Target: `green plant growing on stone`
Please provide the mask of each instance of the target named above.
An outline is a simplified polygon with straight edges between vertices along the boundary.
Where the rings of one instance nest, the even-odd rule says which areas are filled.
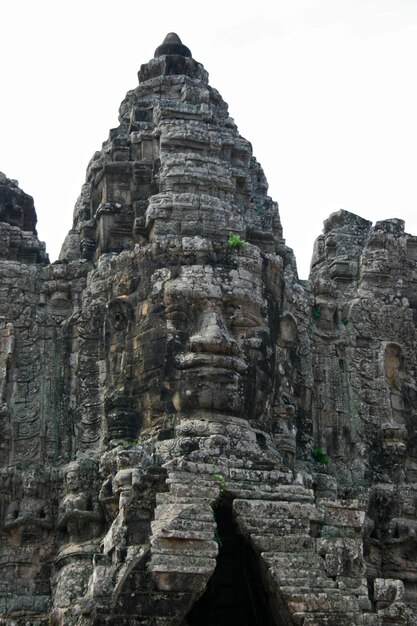
[[[119,439],[114,441],[113,445],[127,447],[131,447],[135,445],[137,445],[138,441],[137,439]]]
[[[315,461],[323,465],[328,465],[329,460],[328,456],[321,446],[313,449],[312,454]]]
[[[233,248],[239,250],[246,248],[248,246],[248,242],[240,237],[240,235],[229,233],[228,242],[229,245]]]
[[[218,530],[216,530],[214,534],[213,539],[218,545],[220,547],[222,547],[223,543],[219,534]]]
[[[219,472],[213,459],[212,462],[212,479],[218,484],[219,488],[219,496],[216,501],[212,504],[213,516],[213,520],[216,521],[215,514],[215,508],[217,508],[220,499],[224,493],[226,488],[226,480],[224,475],[220,472]],[[218,544],[219,548],[223,545],[221,538],[217,529],[216,528],[213,538],[214,541]]]
[[[226,480],[224,475],[220,472],[216,466],[215,462],[212,458],[212,472],[211,476],[214,482],[218,483],[219,489],[219,494],[215,501],[211,505],[213,516],[215,522],[215,510],[218,506],[223,495],[226,489]],[[217,541],[215,537],[214,536],[214,540]],[[222,544],[218,542],[219,546]]]
[[[315,319],[319,319],[321,316],[321,306],[319,305],[315,305],[313,308],[313,318]]]
[[[226,485],[226,481],[224,475],[220,472],[218,471],[216,466],[213,461],[212,466],[213,471],[212,476],[213,480],[219,485],[220,493],[220,497],[222,496],[225,491]]]
[[[341,323],[345,326],[347,326],[349,322],[348,318],[346,317],[342,317],[341,319]]]

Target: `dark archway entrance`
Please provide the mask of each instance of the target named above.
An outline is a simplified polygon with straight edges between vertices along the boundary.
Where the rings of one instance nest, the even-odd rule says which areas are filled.
[[[203,595],[193,607],[182,626],[280,626],[280,622],[272,616],[267,594],[264,588],[256,556],[250,545],[241,535],[237,534],[235,524],[232,516],[231,503],[222,501],[216,509],[215,514],[218,529],[219,553],[215,570]]]

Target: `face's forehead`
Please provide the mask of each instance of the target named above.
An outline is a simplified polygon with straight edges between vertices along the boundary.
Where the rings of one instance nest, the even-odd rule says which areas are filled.
[[[163,283],[164,298],[177,298],[181,297],[201,300],[248,299],[262,304],[263,298],[262,274],[242,268],[233,268],[220,266],[202,265],[182,266],[174,278],[171,271]]]

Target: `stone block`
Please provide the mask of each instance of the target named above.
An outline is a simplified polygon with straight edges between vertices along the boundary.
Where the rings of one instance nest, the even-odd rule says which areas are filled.
[[[211,574],[216,564],[215,559],[206,557],[197,557],[170,555],[159,553],[154,553],[148,567],[149,572],[177,572],[183,574]]]
[[[323,521],[330,526],[342,526],[361,529],[365,518],[365,513],[364,511],[353,508],[344,507],[335,505],[332,506],[328,504],[326,506],[322,501],[320,509],[323,511]]]
[[[263,552],[271,552],[286,553],[313,550],[315,549],[315,541],[308,535],[297,534],[282,536],[282,537],[270,535],[256,535],[252,534],[251,538],[257,549]]]
[[[362,541],[359,537],[358,539],[335,539],[331,540],[323,539],[317,539],[317,549],[319,554],[324,557],[326,572],[330,576],[361,577],[365,571],[365,564],[363,558],[362,545]]]
[[[404,585],[402,581],[398,579],[385,579],[377,578],[374,582],[374,598],[377,608],[380,609],[385,608],[398,601],[402,601],[404,597]]]
[[[315,507],[309,504],[252,500],[242,500],[236,499],[233,503],[233,507],[235,512],[238,517],[243,517],[247,516],[251,517],[272,518],[300,518],[315,519],[320,518],[320,514]]]
[[[213,540],[196,540],[173,537],[159,536],[151,539],[152,549],[154,553],[161,553],[169,555],[189,556],[193,556],[216,558],[219,548],[218,544]]]

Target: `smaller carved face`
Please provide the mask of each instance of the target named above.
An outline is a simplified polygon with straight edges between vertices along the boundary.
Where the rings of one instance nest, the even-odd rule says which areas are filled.
[[[159,342],[159,350],[163,358],[162,388],[170,395],[174,409],[178,412],[208,411],[221,412],[247,418],[258,418],[264,410],[272,385],[273,355],[269,314],[265,288],[260,265],[258,272],[240,268],[206,265],[181,266],[174,272],[169,270],[159,271],[154,275],[154,288],[146,308],[146,315],[153,319],[152,326],[159,328],[160,339],[164,325],[165,342]]]
[[[36,471],[30,471],[25,474],[23,478],[23,491],[26,496],[36,497],[37,495],[39,485],[40,487],[43,483],[43,476],[40,472],[35,470]]]
[[[79,477],[75,471],[69,471],[66,476],[66,484],[68,488],[72,490],[76,490],[80,485]]]
[[[76,491],[80,490],[81,486],[81,478],[80,469],[76,461],[68,465],[65,475],[65,482],[66,486],[69,491]]]

